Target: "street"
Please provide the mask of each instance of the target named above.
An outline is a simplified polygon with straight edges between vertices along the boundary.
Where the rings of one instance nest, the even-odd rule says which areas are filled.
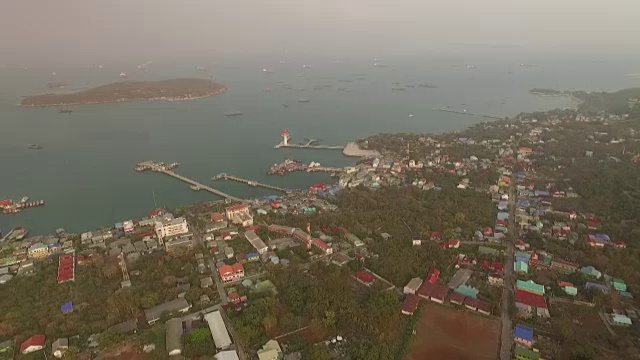
[[[504,278],[504,285],[501,300],[501,323],[500,360],[512,360],[511,354],[513,338],[512,328],[513,328],[509,312],[511,300],[509,294],[513,292],[515,278],[513,269],[514,249],[514,242],[518,239],[519,233],[516,223],[515,215],[517,202],[516,179],[517,164],[513,168],[509,190],[509,214],[508,235],[506,239],[506,254]],[[516,141],[513,147],[514,155],[517,153],[518,145]]]

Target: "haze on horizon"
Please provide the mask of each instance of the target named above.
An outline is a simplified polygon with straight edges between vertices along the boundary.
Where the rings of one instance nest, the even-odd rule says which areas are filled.
[[[102,59],[119,60],[162,57],[192,57],[203,56],[230,57],[238,55],[279,54],[287,50],[303,53],[333,52],[351,54],[371,52],[418,52],[435,48],[471,45],[518,46],[537,48],[549,48],[613,46],[636,51],[640,43],[640,0],[612,0],[607,2],[591,0],[462,0],[444,1],[422,0],[329,0],[317,1],[283,0],[252,1],[162,0],[22,0],[5,2],[0,13],[0,63],[78,62]]]

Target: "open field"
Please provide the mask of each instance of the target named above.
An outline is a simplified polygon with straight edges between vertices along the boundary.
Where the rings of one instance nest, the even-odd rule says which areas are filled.
[[[493,360],[497,358],[499,341],[500,323],[498,319],[470,312],[444,306],[423,300],[422,318],[420,320],[413,346],[405,360],[438,360],[442,359],[453,360],[475,360],[482,359]]]

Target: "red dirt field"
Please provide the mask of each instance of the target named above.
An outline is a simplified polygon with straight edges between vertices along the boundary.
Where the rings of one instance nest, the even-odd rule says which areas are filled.
[[[422,314],[411,351],[405,360],[495,360],[498,356],[500,324],[498,319],[467,311],[437,304],[423,300]]]

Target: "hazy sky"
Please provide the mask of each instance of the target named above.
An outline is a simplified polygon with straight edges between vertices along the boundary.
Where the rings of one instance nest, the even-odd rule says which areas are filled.
[[[58,59],[133,58],[179,55],[188,56],[228,56],[266,52],[277,53],[287,49],[293,52],[307,52],[412,51],[470,44],[519,45],[530,47],[544,47],[562,45],[605,45],[640,46],[640,0],[335,0],[14,0],[0,0],[0,63],[24,59],[50,61]]]

